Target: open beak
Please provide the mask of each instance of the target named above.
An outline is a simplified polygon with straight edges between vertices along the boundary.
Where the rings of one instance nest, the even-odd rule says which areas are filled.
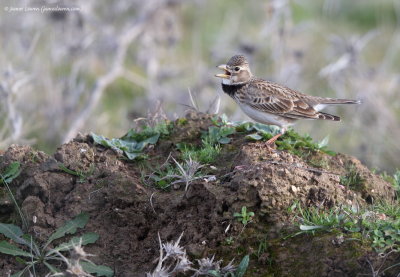
[[[227,66],[224,64],[220,65],[219,64],[218,68],[224,71],[224,74],[216,74],[215,77],[229,79],[231,74],[227,69]]]

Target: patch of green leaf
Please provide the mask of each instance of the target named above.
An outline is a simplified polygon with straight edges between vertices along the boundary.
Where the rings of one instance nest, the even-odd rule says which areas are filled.
[[[249,255],[246,255],[241,261],[240,263],[234,272],[221,273],[220,270],[210,270],[208,271],[208,275],[215,277],[243,277],[247,270],[249,263],[249,259],[250,261]]]
[[[160,168],[153,169],[153,173],[149,176],[149,180],[150,178],[152,184],[158,189],[166,190],[170,188],[171,184],[174,180],[172,176],[174,176],[178,174],[178,169],[173,165],[169,163],[168,163],[163,166],[164,167],[158,167]]]
[[[203,139],[207,141],[211,144],[215,144],[218,143],[222,144],[226,144],[230,143],[231,139],[227,136],[234,134],[235,132],[235,128],[230,126],[224,126],[218,127],[214,126],[210,126],[207,133],[203,134]]]
[[[14,242],[13,244],[4,240],[0,242],[0,251],[1,253],[14,256],[25,265],[24,269],[12,275],[13,276],[22,276],[25,272],[29,272],[32,275],[37,265],[42,264],[48,268],[49,272],[53,273],[62,271],[58,267],[61,256],[61,253],[87,244],[95,243],[99,236],[94,233],[86,233],[79,237],[72,237],[68,242],[62,243],[50,249],[49,245],[56,240],[64,237],[69,234],[74,235],[79,228],[84,228],[90,218],[86,213],[82,213],[56,230],[48,239],[41,248],[31,235],[23,234],[22,230],[16,225],[0,223],[0,233]],[[102,266],[97,266],[93,264],[91,273],[95,273],[99,276],[112,276],[112,271],[110,268]]]
[[[153,131],[148,131],[138,132],[132,129],[127,134],[122,137],[118,139],[114,138],[110,139],[104,137],[93,133],[91,135],[95,143],[110,148],[119,152],[123,152],[127,158],[127,159],[132,160],[139,158],[143,158],[143,151],[145,147],[149,144],[156,144],[159,138],[160,138],[161,132]]]
[[[346,175],[340,177],[340,182],[342,185],[354,190],[355,189],[357,189],[359,185],[363,184],[365,180],[362,177],[355,167],[354,165],[351,165],[347,167],[347,171]]]
[[[173,158],[171,159],[175,162],[175,167],[173,167],[168,163],[163,167],[168,169],[168,171],[163,170],[152,172],[154,173],[150,175],[150,179],[152,179],[157,183],[156,187],[165,189],[173,185],[181,183],[185,183],[185,190],[187,190],[190,184],[194,181],[208,176],[202,174],[200,170],[205,165],[202,165],[197,161],[190,158],[186,160],[182,164],[177,161]]]
[[[385,171],[382,175],[383,178],[390,183],[391,183],[396,192],[397,198],[400,199],[400,170],[396,170],[396,172],[392,175],[388,175]]]
[[[384,252],[390,250],[400,250],[400,209],[396,203],[391,204],[387,203],[382,203],[378,205],[370,206],[364,209],[358,209],[354,207],[339,207],[328,210],[311,207],[303,209],[299,203],[295,203],[290,210],[295,213],[297,218],[296,223],[299,227],[300,231],[294,235],[302,234],[302,233],[329,232],[336,230],[346,233],[359,233],[365,239],[370,241],[373,248],[379,252]]]
[[[281,138],[276,141],[277,148],[281,150],[285,150],[298,156],[303,157],[308,155],[314,152],[320,151],[327,154],[332,156],[336,154],[336,153],[332,151],[327,149],[328,138],[324,138],[320,143],[313,142],[312,138],[308,135],[302,136],[290,128]]]
[[[95,169],[93,164],[92,163],[88,171],[75,171],[67,168],[64,164],[60,163],[59,166],[59,168],[63,171],[67,173],[75,176],[78,177],[78,183],[85,183],[88,177],[92,175]]]
[[[236,218],[245,226],[250,222],[255,215],[254,212],[248,212],[246,206],[243,206],[240,213],[234,213],[234,217]]]
[[[314,142],[308,134],[303,136],[299,134],[292,129],[289,129],[276,141],[277,149],[281,150],[285,150],[289,152],[298,156],[303,157],[317,151],[320,151],[329,155],[335,155],[336,153],[332,151],[327,149],[328,141],[329,141],[328,137],[324,138],[321,142]],[[279,133],[280,131],[279,127],[259,123],[245,122],[240,123],[234,123],[235,129],[238,132],[242,132],[249,133],[246,138],[253,141],[261,141],[268,140]]]
[[[16,178],[20,175],[21,171],[19,162],[12,162],[5,170],[0,176],[2,182],[10,183]]]
[[[80,264],[85,272],[92,274],[96,274],[98,276],[112,277],[114,274],[113,270],[110,268],[106,266],[101,265],[97,265],[92,262],[82,261],[80,261]]]
[[[202,145],[199,147],[183,143],[177,144],[177,148],[181,151],[181,157],[179,157],[183,160],[188,160],[190,157],[194,160],[198,161],[203,164],[212,164],[216,159],[219,155],[221,151],[221,147],[218,143],[216,144],[211,143],[207,138],[206,138],[202,140]]]
[[[4,172],[0,173],[0,180],[2,184],[6,187],[8,194],[12,201],[15,207],[18,212],[22,222],[22,224],[26,229],[28,226],[27,222],[17,202],[9,185],[12,181],[20,175],[21,171],[19,162],[12,162],[6,169]]]

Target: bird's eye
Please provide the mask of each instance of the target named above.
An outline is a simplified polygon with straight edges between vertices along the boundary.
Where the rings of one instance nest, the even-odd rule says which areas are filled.
[[[240,71],[240,67],[236,67],[233,69],[237,72]]]

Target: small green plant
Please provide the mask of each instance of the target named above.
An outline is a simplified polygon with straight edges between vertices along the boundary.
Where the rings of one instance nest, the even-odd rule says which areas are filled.
[[[63,171],[67,173],[75,176],[78,177],[78,183],[85,183],[88,177],[90,177],[93,173],[95,168],[93,164],[91,164],[89,170],[87,171],[75,171],[67,168],[64,164],[60,163],[59,166],[59,168]]]
[[[205,166],[198,162],[190,157],[182,164],[180,163],[173,158],[172,159],[177,167],[172,167],[170,164],[166,163],[163,170],[159,170],[154,172],[150,176],[151,179],[156,182],[158,188],[166,189],[172,185],[183,183],[185,184],[185,192],[192,182],[196,180],[205,178],[210,176],[201,174],[200,169]]]
[[[255,216],[254,212],[247,212],[247,207],[245,206],[243,206],[241,210],[241,213],[234,213],[234,217],[237,218],[245,227],[250,221],[251,223],[252,218]]]
[[[353,207],[340,207],[328,210],[325,210],[312,207],[308,208],[303,208],[298,203],[291,206],[291,211],[297,213],[297,223],[301,231],[293,235],[305,233],[312,233],[324,231],[329,232],[336,230],[346,233],[360,233],[362,237],[371,241],[372,246],[379,252],[384,252],[390,249],[400,250],[400,210],[397,204],[382,203],[378,205],[371,206],[367,209],[360,209]]]
[[[224,270],[226,267],[221,270],[211,270],[207,273],[210,275],[214,277],[243,277],[247,270],[249,263],[249,255],[246,255],[242,260],[236,269],[236,270],[233,271],[229,270]]]
[[[52,242],[65,236],[68,234],[75,234],[78,228],[84,228],[89,218],[87,214],[81,213],[72,220],[68,222],[63,226],[57,229],[49,238],[45,244],[41,247],[37,244],[33,237],[27,234],[23,234],[22,230],[18,226],[11,224],[4,224],[0,223],[0,233],[11,240],[13,244],[4,240],[0,242],[0,252],[6,254],[18,257],[18,261],[25,264],[25,268],[17,273],[13,274],[12,277],[17,277],[22,276],[28,272],[31,274],[35,271],[35,267],[40,264],[44,265],[49,269],[51,273],[57,273],[61,271],[53,265],[51,261],[59,261],[59,252],[68,251],[79,245],[84,245],[96,242],[98,238],[97,233],[86,233],[79,237],[73,237],[68,242],[62,243],[53,248],[49,247]],[[87,272],[92,273],[96,272],[98,276],[105,276],[109,277],[113,276],[113,272],[110,268],[102,266],[98,267],[92,263],[82,263],[81,266]],[[15,244],[21,245],[19,247],[15,245]]]
[[[203,134],[203,139],[205,139],[211,144],[215,144],[219,143],[222,144],[226,144],[230,143],[231,139],[227,136],[234,134],[235,132],[235,128],[230,126],[222,126],[218,127],[214,126],[210,126],[207,133]]]
[[[365,181],[360,174],[356,169],[354,165],[351,165],[347,167],[347,171],[346,175],[340,177],[340,182],[342,185],[351,189],[355,189],[361,184]]]
[[[234,238],[231,236],[229,236],[229,237],[225,239],[226,246],[227,245],[232,245],[234,241]]]
[[[117,140],[117,138],[109,139],[99,135],[92,133],[91,135],[95,143],[99,144],[112,149],[118,152],[124,153],[128,160],[133,160],[137,159],[144,158],[143,151],[145,147],[149,144],[156,144],[160,137],[167,137],[170,133],[170,131],[172,124],[166,121],[163,121],[153,127],[144,127],[141,131],[137,131],[132,129],[125,135]]]
[[[9,185],[12,181],[20,175],[21,171],[19,162],[13,162],[6,168],[5,172],[1,173],[0,174],[0,179],[2,184],[6,187],[8,194],[17,210],[22,222],[23,227],[27,229],[28,225],[27,222],[18,204],[13,194]]]
[[[175,176],[179,174],[178,169],[174,166],[167,162],[161,167],[154,169],[152,169],[152,173],[147,177],[151,180],[151,185],[153,185],[158,189],[167,190],[171,185],[171,184],[174,180],[175,179],[171,176]]]
[[[179,126],[183,126],[187,124],[188,122],[187,118],[179,118],[176,120],[176,124]]]
[[[190,145],[181,143],[177,145],[178,148],[181,152],[181,159],[183,160],[187,160],[190,158],[189,157],[203,164],[210,164],[214,162],[219,155],[221,151],[221,146],[218,144],[213,144],[206,138],[202,140],[202,145],[201,147],[197,147]]]
[[[392,184],[393,188],[394,188],[398,199],[400,199],[400,170],[398,170],[392,175],[388,175],[385,171],[382,175],[383,178],[387,181]]]
[[[329,141],[328,137],[324,138],[320,143],[313,142],[312,138],[308,135],[303,136],[297,133],[292,129],[290,129],[285,132],[286,133],[276,141],[277,149],[281,150],[285,150],[291,153],[301,157],[307,156],[314,152],[320,151],[329,155],[335,155],[336,153],[332,151],[327,149],[328,141]],[[275,135],[279,133],[279,128],[275,126],[271,126],[258,123],[245,122],[236,124],[236,132],[253,132],[245,137],[248,139],[254,141],[267,140],[271,138]]]
[[[159,252],[158,264],[152,273],[146,273],[146,277],[175,276],[180,276],[188,271],[192,271],[195,273],[190,276],[203,276],[226,277],[243,277],[247,269],[249,262],[249,255],[245,256],[236,268],[233,264],[233,260],[225,266],[221,267],[222,260],[215,260],[215,256],[208,258],[208,257],[197,260],[198,267],[195,268],[186,253],[183,247],[179,245],[181,239],[183,235],[183,232],[175,242],[162,243],[160,236],[158,234],[160,251]]]
[[[267,250],[268,245],[267,238],[264,237],[259,243],[258,249],[256,254],[257,258],[260,258],[262,254],[266,252]]]

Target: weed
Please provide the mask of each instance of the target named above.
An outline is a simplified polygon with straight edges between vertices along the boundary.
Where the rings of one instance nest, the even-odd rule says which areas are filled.
[[[169,135],[172,124],[166,121],[163,121],[153,127],[146,126],[139,132],[133,129],[129,130],[127,134],[122,137],[118,139],[114,138],[110,139],[97,135],[93,133],[91,135],[95,143],[99,144],[112,149],[118,152],[124,153],[126,157],[130,160],[138,159],[145,157],[142,152],[148,144],[156,144],[160,137],[165,137]]]
[[[36,151],[32,151],[28,153],[28,157],[31,162],[34,163],[38,163],[40,159],[38,153]]]
[[[360,209],[353,207],[341,207],[333,209],[327,211],[316,208],[308,208],[304,209],[297,203],[290,209],[293,211],[297,210],[297,222],[301,231],[294,235],[305,233],[314,233],[318,231],[331,231],[336,230],[348,233],[360,233],[362,237],[371,241],[372,246],[379,252],[384,252],[390,249],[400,250],[400,208],[395,204],[382,203],[378,205],[371,206],[367,209]]]
[[[395,189],[398,200],[400,197],[400,170],[397,170],[392,176],[387,174],[385,171],[382,175],[382,176],[385,180],[392,184],[393,188]]]
[[[232,245],[234,241],[234,238],[231,236],[225,239],[226,246],[227,245]]]
[[[314,166],[312,167],[323,168],[329,168],[329,165],[327,160],[320,157],[317,157],[313,156],[312,158],[307,161],[309,165]]]
[[[168,189],[173,181],[173,177],[171,176],[174,176],[178,174],[178,172],[177,168],[168,163],[165,164],[165,165],[159,168],[155,169],[151,175],[149,175],[149,177],[153,182],[156,188],[164,190]]]
[[[25,268],[11,276],[22,276],[27,273],[35,275],[35,267],[41,264],[47,267],[51,273],[59,273],[61,270],[52,265],[52,261],[60,261],[60,252],[76,249],[77,245],[80,246],[96,242],[98,238],[97,233],[86,233],[79,237],[73,237],[68,242],[62,243],[53,248],[48,247],[52,242],[65,236],[68,234],[75,234],[78,228],[84,228],[89,218],[87,214],[82,213],[58,229],[50,236],[45,244],[41,247],[36,243],[32,236],[23,233],[21,229],[17,226],[12,224],[4,224],[0,223],[0,233],[11,240],[15,243],[19,244],[21,248],[6,241],[0,241],[0,252],[17,257],[18,261],[23,262]],[[85,272],[96,272],[100,276],[105,276],[109,277],[113,276],[113,272],[110,268],[102,266],[100,267],[91,263],[80,263],[80,265]]]
[[[289,129],[276,142],[277,148],[280,150],[285,150],[291,153],[301,157],[307,156],[314,152],[320,151],[329,155],[335,155],[335,152],[327,149],[327,145],[329,140],[328,137],[324,138],[321,142],[317,143],[313,142],[312,138],[308,135],[301,136],[300,134],[296,133],[293,129]],[[245,122],[243,123],[238,123],[235,125],[236,131],[241,132],[252,133],[246,136],[247,139],[255,141],[266,140],[270,139],[275,135],[279,133],[279,128],[275,126],[271,126],[258,123]]]
[[[78,177],[78,183],[85,183],[88,177],[90,177],[93,173],[95,168],[93,164],[91,164],[89,170],[85,171],[76,171],[69,169],[63,164],[59,164],[59,168],[63,171],[67,173],[75,176]]]
[[[351,165],[347,167],[347,173],[345,176],[341,176],[340,178],[340,182],[342,185],[351,189],[356,189],[358,185],[362,184],[365,181],[360,174],[356,169],[354,165]]]
[[[210,126],[207,133],[203,134],[203,140],[205,139],[209,143],[214,145],[218,143],[222,144],[226,144],[230,143],[231,139],[227,136],[234,134],[235,132],[235,128],[230,126],[222,126],[218,127],[214,126]]]
[[[183,126],[187,124],[188,122],[189,121],[185,118],[179,118],[176,120],[176,124],[179,126]]]
[[[203,175],[198,171],[205,166],[190,157],[182,164],[172,158],[176,166],[176,167],[171,166],[168,162],[166,162],[163,170],[159,170],[154,172],[150,176],[151,179],[156,182],[158,188],[165,189],[173,185],[181,183],[185,183],[185,192],[193,181],[205,178],[210,176],[206,175]]]
[[[259,259],[261,256],[261,255],[267,251],[268,243],[266,238],[264,238],[260,241],[256,255]]]
[[[5,172],[1,173],[0,174],[0,179],[3,184],[4,184],[11,199],[18,212],[22,222],[23,228],[27,229],[28,225],[26,220],[13,194],[9,185],[12,181],[20,175],[21,171],[19,162],[13,162],[6,168]]]
[[[202,140],[202,147],[197,147],[190,145],[181,143],[177,145],[178,148],[181,152],[181,159],[184,160],[188,160],[189,158],[190,157],[195,160],[201,163],[206,164],[210,164],[214,162],[219,155],[221,151],[221,146],[218,144],[213,144],[206,138]]]
[[[245,206],[243,206],[241,210],[241,213],[234,213],[234,217],[236,217],[245,227],[250,221],[251,223],[252,218],[255,216],[254,212],[247,212],[247,207]]]
[[[249,262],[249,255],[245,256],[237,267],[234,266],[232,261],[225,266],[221,268],[222,261],[215,261],[214,256],[211,258],[204,258],[197,260],[198,268],[194,268],[185,251],[179,244],[183,234],[183,232],[175,242],[162,243],[161,239],[159,234],[159,239],[160,253],[157,266],[152,273],[147,273],[146,277],[170,276],[174,276],[191,271],[195,273],[191,277],[203,276],[226,277],[243,277],[247,269]]]

